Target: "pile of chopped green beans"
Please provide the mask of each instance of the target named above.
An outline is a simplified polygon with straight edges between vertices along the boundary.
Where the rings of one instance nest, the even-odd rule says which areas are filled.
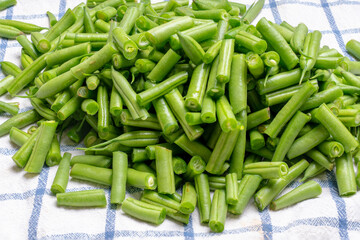
[[[88,207],[104,207],[107,203],[103,189],[74,192],[65,191],[70,177],[111,187],[110,203],[121,204],[122,211],[131,216],[154,224],[161,224],[167,217],[186,224],[197,205],[201,223],[208,224],[213,232],[223,232],[227,213],[241,215],[252,197],[260,212],[268,206],[274,211],[322,194],[318,183],[309,179],[336,167],[336,179],[340,196],[349,196],[355,194],[360,183],[360,153],[359,148],[360,104],[358,97],[360,90],[360,62],[352,61],[334,49],[321,45],[321,33],[317,31],[310,32],[303,22],[294,27],[284,21],[280,25],[261,18],[256,25],[250,25],[263,8],[264,0],[258,0],[247,9],[245,5],[225,0],[173,0],[152,4],[147,0],[137,2],[121,0],[89,0],[67,11],[60,20],[48,11],[50,27],[46,28],[11,20],[0,20],[0,37],[15,38],[21,44],[21,68],[10,62],[1,62],[1,68],[6,77],[0,81],[0,93],[16,97],[25,91],[34,109],[20,113],[18,103],[0,101],[0,110],[14,115],[0,126],[0,136],[10,133],[10,140],[20,147],[12,158],[17,166],[31,173],[40,173],[45,163],[49,167],[59,165],[51,188],[59,206]],[[83,142],[85,155],[72,157],[70,153],[61,154],[60,144],[64,131],[67,137],[76,143]],[[351,39],[345,47],[355,58],[360,59],[360,42]],[[126,185],[144,189],[140,199],[126,198]],[[301,185],[278,199],[281,192],[302,174]],[[354,160],[358,167],[357,176],[353,168]],[[31,125],[26,133],[19,129]],[[30,40],[25,34],[31,34]]]

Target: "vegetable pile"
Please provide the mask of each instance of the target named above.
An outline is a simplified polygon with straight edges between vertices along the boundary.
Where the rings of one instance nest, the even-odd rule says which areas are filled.
[[[40,173],[45,163],[49,167],[59,165],[51,188],[59,206],[90,207],[101,207],[107,204],[104,191],[100,189],[72,192],[65,191],[70,177],[111,187],[111,204],[119,204],[126,214],[150,223],[161,224],[166,216],[187,225],[191,213],[198,207],[201,223],[207,223],[213,232],[223,232],[227,213],[241,215],[252,196],[260,212],[268,206],[275,211],[321,194],[321,185],[309,179],[336,167],[336,178],[340,197],[354,195],[360,182],[360,170],[356,176],[352,161],[360,162],[359,140],[360,110],[358,99],[360,92],[360,62],[351,61],[336,50],[321,45],[321,33],[317,31],[309,32],[307,26],[301,23],[295,27],[285,22],[275,24],[262,17],[255,26],[251,24],[261,10],[265,0],[258,0],[247,9],[245,5],[224,0],[194,0],[189,7],[189,0],[174,0],[153,4],[146,0],[142,0],[138,3],[124,0],[88,0],[87,4],[81,3],[58,20],[49,12],[50,29],[12,20],[0,20],[0,36],[17,40],[22,47],[21,58],[22,69],[10,62],[1,62],[1,68],[6,77],[0,81],[0,93],[18,97],[24,90],[34,109],[20,113],[17,103],[0,102],[0,109],[14,116],[0,125],[0,137],[9,133],[11,141],[20,147],[12,158],[17,166],[30,173]],[[69,139],[77,143],[83,142],[85,155],[73,156],[66,152],[61,156],[60,143],[64,130]],[[140,199],[125,198],[127,185],[144,189]],[[360,59],[360,42],[351,39],[346,46],[349,53]],[[276,197],[302,174],[301,185],[281,197]],[[35,123],[27,133],[19,129]],[[215,191],[211,201],[210,191]],[[182,186],[182,194],[177,193]]]

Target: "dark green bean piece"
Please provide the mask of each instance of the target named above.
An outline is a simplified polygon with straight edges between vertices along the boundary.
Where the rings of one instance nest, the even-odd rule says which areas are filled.
[[[302,85],[296,85],[266,94],[261,96],[262,99],[261,99],[263,103],[267,106],[271,106],[287,102],[305,83],[300,84]],[[309,82],[315,86],[317,88],[319,88],[318,81],[316,80],[310,80]],[[313,95],[315,96],[318,94],[316,93]],[[312,98],[311,96],[310,99]]]
[[[252,128],[249,132],[250,146],[252,150],[257,150],[261,148],[265,147],[265,140],[263,135],[255,128],[253,130]]]

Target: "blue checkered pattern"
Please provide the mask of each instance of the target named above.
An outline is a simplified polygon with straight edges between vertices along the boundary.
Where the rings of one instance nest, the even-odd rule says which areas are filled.
[[[360,194],[347,198],[342,198],[338,196],[335,177],[333,172],[324,173],[315,180],[322,186],[323,192],[320,197],[277,212],[273,212],[266,209],[259,213],[251,203],[242,216],[228,216],[225,231],[221,234],[211,233],[208,227],[200,224],[198,212],[194,212],[188,225],[182,225],[167,219],[161,226],[155,226],[140,222],[123,214],[116,206],[110,204],[104,209],[84,209],[62,208],[56,207],[56,199],[50,191],[50,187],[56,171],[56,167],[50,168],[45,167],[40,175],[25,174],[22,170],[18,169],[10,158],[16,151],[16,147],[10,143],[7,136],[0,138],[0,177],[0,239],[111,239],[115,238],[138,239],[203,239],[207,238],[262,239],[359,239],[360,233]],[[345,43],[352,38],[360,40],[360,1],[336,0],[267,0],[261,15],[279,24],[283,19],[295,26],[302,20],[311,30],[318,29],[324,34],[322,43],[338,49],[346,56]],[[0,19],[10,19],[21,20],[44,26],[48,24],[45,12],[49,10],[59,17],[63,15],[67,8],[76,6],[81,0],[18,0],[18,5],[1,12]],[[19,64],[20,46],[17,42],[0,39],[0,61],[6,60]],[[67,191],[76,191],[103,187],[97,185],[93,185],[80,181],[70,181]],[[68,151],[74,155],[81,154],[72,143],[64,139],[61,144],[62,152]],[[15,99],[21,103],[21,112],[31,109],[30,103],[23,99]],[[139,189],[129,188],[126,195],[139,198]],[[5,121],[10,115],[1,113],[0,122]],[[300,184],[294,181],[285,192]],[[105,188],[108,200],[110,195],[110,190]],[[250,4],[252,0],[245,0],[239,2]],[[8,96],[3,96],[2,99],[10,100]]]

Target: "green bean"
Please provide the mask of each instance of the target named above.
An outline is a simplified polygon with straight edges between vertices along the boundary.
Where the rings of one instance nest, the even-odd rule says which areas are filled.
[[[217,27],[216,23],[212,22],[208,22],[210,23],[206,23],[198,25],[181,32],[182,34],[190,37],[194,39],[194,40],[198,42],[202,42],[211,38],[214,37],[217,31]],[[172,35],[169,41],[170,45],[173,50],[178,50],[182,48],[179,37],[176,35]]]
[[[200,215],[200,219],[201,223],[205,223],[209,222],[210,218],[210,213],[211,203],[209,185],[208,176],[205,174],[200,174],[195,176],[195,188],[197,193],[198,201],[198,206]]]
[[[12,127],[10,130],[9,135],[11,142],[12,142],[20,147],[23,146],[30,137],[31,135],[15,127]]]
[[[99,19],[100,19],[106,22],[110,21],[110,19],[114,17],[117,13],[117,10],[114,8],[110,6],[108,6],[104,8],[97,11],[96,14],[96,18]]]
[[[52,27],[49,30],[45,35],[46,38],[50,41],[52,41],[57,38],[60,34],[65,32],[69,27],[75,23],[76,19],[76,17],[74,13],[71,9],[68,9],[62,18]]]
[[[51,167],[52,166],[59,164],[59,163],[61,159],[61,154],[59,141],[57,135],[55,134],[51,142],[50,148],[47,154],[45,161],[47,166]]]
[[[317,182],[313,181],[308,181],[279,198],[272,202],[271,201],[270,209],[276,211],[294,204],[307,199],[314,198],[321,194],[322,190],[320,185]]]
[[[302,182],[303,182],[310,178],[314,177],[320,174],[326,170],[327,169],[318,163],[314,161],[306,168],[306,169],[304,173],[304,177],[299,181]]]
[[[149,158],[147,155],[146,149],[142,148],[133,148],[132,154],[131,157],[133,163],[142,162],[150,159]]]
[[[301,76],[301,70],[298,68],[287,72],[283,72],[270,77],[268,79],[265,86],[265,81],[266,80],[262,79],[257,82],[257,89],[260,95],[262,95],[268,93],[288,87],[294,85],[298,83]],[[308,75],[304,77],[303,81],[307,81],[309,79]]]
[[[83,155],[79,155],[73,157],[70,162],[70,165],[73,166],[76,164],[85,164],[98,167],[104,168],[108,168],[110,167],[112,163],[112,159],[110,157],[101,155],[89,155],[91,156]]]
[[[281,178],[268,180],[270,181],[256,193],[254,197],[255,202],[260,211],[261,210],[262,210],[271,203],[271,202],[286,186],[300,175],[309,165],[309,163],[305,160],[303,159],[291,167],[290,166],[288,174]]]
[[[10,129],[13,127],[22,128],[31,124],[37,121],[41,118],[39,114],[34,110],[30,110],[22,113],[20,113],[7,120],[0,125],[0,136],[2,136],[9,133]]]
[[[186,16],[184,16],[161,25],[157,27],[151,29],[147,32],[146,33],[146,38],[154,45],[158,45],[166,41],[174,34],[178,31],[186,30],[194,25],[194,21],[190,17]]]
[[[31,173],[40,173],[44,164],[47,155],[51,145],[55,132],[58,123],[54,121],[46,121],[41,124],[39,131],[38,137],[36,139],[33,150],[25,167],[24,170]]]
[[[123,109],[121,112],[120,116],[120,121],[122,125],[127,126],[131,126],[143,128],[158,130],[161,130],[161,127],[156,116],[152,114],[145,120],[134,120],[131,116],[130,112],[126,109]]]
[[[122,74],[112,69],[112,74],[115,88],[117,89],[123,100],[125,104],[128,108],[133,118],[133,119],[137,119],[141,118],[141,119],[145,120],[149,115],[145,108],[139,106],[139,105],[136,100],[136,94],[127,80]]]
[[[218,55],[220,51],[220,49],[222,45],[222,41],[220,40],[215,43],[207,50],[202,59],[204,63],[209,64],[213,62],[213,61]]]
[[[298,111],[290,121],[285,130],[283,134],[281,135],[279,143],[275,150],[274,155],[272,159],[273,162],[283,161],[287,152],[288,152],[297,136],[302,128],[304,127],[306,123],[310,121],[310,116]]]
[[[346,44],[346,49],[347,51],[358,59],[360,59],[360,54],[359,50],[360,48],[360,44],[357,40],[353,39],[349,40]]]
[[[251,23],[258,15],[263,7],[265,1],[263,0],[259,0],[255,2],[247,9],[247,10],[244,15],[243,14],[242,20],[248,23]]]
[[[263,18],[257,23],[256,27],[263,36],[266,41],[274,48],[276,52],[280,55],[281,61],[286,67],[289,70],[293,69],[299,62],[299,60],[295,53],[292,50],[288,44],[285,40],[269,22],[264,18]]]
[[[196,155],[190,159],[190,160],[186,168],[186,171],[184,175],[185,179],[189,180],[193,180],[195,176],[200,174],[204,172],[205,171],[206,163],[200,156]]]
[[[297,25],[290,41],[290,44],[292,48],[296,53],[300,53],[303,49],[306,36],[308,34],[308,30],[307,26],[303,23],[301,23]]]
[[[0,3],[0,11],[8,8],[17,4],[17,1],[15,0],[2,0]]]
[[[15,39],[19,36],[23,34],[25,34],[17,28],[15,28],[15,27],[3,24],[0,24],[0,37],[11,39]]]
[[[258,54],[252,52],[248,52],[246,55],[246,61],[247,67],[249,71],[255,79],[257,79],[261,77],[264,74],[265,70],[264,62]],[[264,82],[264,85],[266,85],[266,82]]]
[[[87,54],[89,54],[91,50],[91,45],[88,43],[81,43],[83,44],[76,45],[72,47],[67,48],[56,51],[50,54],[46,57],[46,62],[48,66],[52,66],[56,65],[61,64],[76,57],[81,56]]]
[[[202,119],[201,118],[201,113],[197,112],[187,112],[185,116],[186,122],[191,126],[199,125],[203,123]]]
[[[34,60],[38,57],[39,53],[38,52],[35,48],[34,44],[28,40],[28,39],[25,35],[21,35],[16,38],[16,39],[23,48],[26,54],[27,54]]]
[[[144,31],[146,31],[158,26],[160,25],[153,21],[149,18],[145,16],[140,16],[136,19],[135,24],[135,25],[138,29],[139,28]]]
[[[71,154],[67,152],[65,152],[61,160],[51,187],[51,192],[54,194],[60,193],[64,193],[66,190],[67,184],[68,184],[70,168],[70,164]]]
[[[205,53],[204,51],[198,42],[193,38],[180,32],[177,33],[180,41],[180,43],[185,53],[189,58],[195,65],[199,65],[202,61],[202,59]]]
[[[151,82],[161,82],[165,77],[171,70],[180,59],[182,57],[175,52],[173,50],[169,49],[167,52],[160,60],[152,70],[147,77]]]
[[[15,162],[17,166],[23,168],[27,163],[29,159],[36,141],[37,137],[39,133],[39,130],[36,130],[24,143],[21,147],[12,157],[13,161]]]
[[[217,116],[219,120],[219,123],[221,127],[224,132],[228,132],[233,130],[235,129],[237,124],[234,114],[228,101],[226,97],[225,96],[221,96],[216,102],[216,108]]]
[[[263,103],[267,106],[271,106],[286,102],[287,101],[306,83],[302,83],[301,85],[296,85],[266,94],[261,96],[262,99],[261,99]],[[319,88],[318,81],[316,80],[310,80],[309,82],[315,86],[317,88]],[[317,93],[315,93],[314,96],[317,96]],[[310,97],[309,99],[313,98],[314,97]],[[336,89],[334,89],[335,91],[336,93]],[[329,91],[332,92],[332,91],[333,90]],[[322,95],[323,94],[319,95],[322,96]],[[318,98],[313,99],[314,100]]]
[[[42,100],[36,98],[32,98],[31,101],[31,103],[34,108],[38,113],[40,115],[45,118],[49,120],[57,120],[57,116],[55,112],[48,108]]]
[[[235,173],[230,173],[225,176],[226,183],[226,203],[229,204],[234,205],[237,203],[238,199],[238,191],[237,174]]]
[[[117,151],[113,153],[113,158],[112,169],[113,167],[112,182],[111,191],[110,202],[114,204],[120,204],[124,201],[125,197],[126,189],[127,169],[128,165],[127,156],[125,153]]]
[[[250,113],[247,118],[247,129],[251,129],[270,119],[270,110],[269,108],[265,108],[256,112]],[[247,110],[242,110],[245,111]]]
[[[0,111],[3,111],[9,113],[14,116],[18,114],[19,108],[18,104],[16,105],[11,104],[6,102],[0,101]]]
[[[249,135],[250,141],[250,145],[252,150],[257,150],[264,147],[265,145],[265,140],[263,135],[255,128],[251,130],[250,129]]]
[[[210,229],[215,232],[221,232],[225,229],[224,228],[226,217],[228,207],[226,202],[225,191],[223,190],[215,190],[212,201],[211,206],[210,216],[209,223]]]
[[[262,179],[259,175],[252,175],[246,174],[242,179],[239,185],[238,186],[238,200],[235,205],[229,205],[228,211],[233,214],[239,215],[242,214],[250,199],[258,188]]]
[[[139,17],[141,13],[140,12],[138,8],[134,7],[130,7],[129,9],[128,7],[124,15],[124,16],[120,22],[119,25],[120,28],[124,29],[125,33],[129,34],[134,26],[137,18]]]
[[[219,54],[219,63],[218,65],[216,79],[221,83],[225,83],[229,82],[230,78],[231,67],[233,52],[234,54],[234,40],[230,39],[224,39],[226,40],[222,40],[222,43]]]
[[[185,214],[191,214],[195,209],[197,202],[197,194],[195,188],[192,183],[188,182],[186,182],[183,186],[182,192],[182,196],[180,206],[180,211]]]
[[[185,101],[185,105],[189,110],[194,111],[200,111],[202,107],[202,104],[205,93],[206,87],[206,82],[210,71],[210,67],[209,65],[201,64],[196,67],[192,75],[188,90]]]
[[[155,147],[156,163],[156,169],[158,181],[158,192],[160,193],[171,194],[175,192],[174,171],[173,172],[172,159],[172,151],[162,147],[157,146]]]
[[[277,136],[283,127],[291,118],[299,108],[303,105],[307,98],[313,94],[316,90],[316,89],[311,83],[307,82],[298,92],[294,94],[292,98],[289,101],[281,110],[275,117],[274,119],[266,130],[265,133],[269,136],[273,138]]]
[[[196,141],[192,141],[184,134],[183,134],[175,140],[175,144],[177,145],[191,156],[195,156],[197,155],[201,157],[205,162],[208,162],[211,154],[211,151],[205,146],[201,143]]]
[[[145,221],[159,225],[160,224],[164,221],[166,216],[166,212],[165,208],[157,206],[130,198],[127,198],[123,201],[121,209],[127,214],[134,217],[139,219]]]
[[[254,53],[260,54],[264,53],[267,48],[267,44],[265,40],[259,38],[245,31],[241,30],[240,30],[235,37],[235,42],[240,45],[246,48],[251,51],[256,52]]]
[[[95,189],[91,190],[87,190],[71,192],[61,193],[57,193],[56,195],[57,201],[57,205],[60,206],[82,207],[105,207],[107,203],[106,204],[106,199],[104,190],[102,189]]]
[[[340,157],[344,152],[344,148],[342,144],[336,141],[325,141],[320,144],[319,143],[318,149],[324,154],[330,158]]]
[[[217,77],[217,72],[219,61],[219,56],[213,61],[209,76],[207,89],[206,92],[207,95],[214,99],[214,100],[219,98],[224,95],[225,89],[225,83],[219,83],[221,82],[217,80],[216,75]]]
[[[243,170],[244,174],[252,174],[259,175],[264,179],[275,179],[283,177],[288,173],[288,167],[286,163],[280,162],[259,162],[255,163],[250,163],[245,165]]]
[[[320,123],[324,125],[324,126],[334,138],[336,140],[342,144],[346,153],[353,151],[359,144],[357,140],[355,138],[341,122],[331,111],[326,105],[327,104],[322,104],[319,108],[319,109],[315,115],[315,118],[320,121]]]
[[[7,88],[8,92],[12,95],[16,95],[18,93],[26,86],[31,82],[32,82],[37,75],[46,67],[46,63],[45,59],[47,55],[48,54],[43,54],[43,55],[39,57],[24,70],[18,75],[16,76],[15,80],[11,82]],[[53,95],[49,95],[48,97],[52,96]]]
[[[143,106],[156,99],[157,98],[167,94],[180,85],[185,83],[187,81],[188,77],[188,73],[186,72],[181,72],[172,76],[151,88],[148,89],[138,94],[137,94],[136,98],[138,103],[142,106]]]
[[[304,135],[295,140],[291,147],[290,148],[287,154],[288,159],[292,159],[301,155],[309,151],[316,146],[327,139],[330,135],[326,128],[322,125],[318,125]]]
[[[183,128],[188,138],[192,141],[200,137],[204,130],[199,126],[192,126],[188,125],[186,121],[185,116],[188,111],[185,107],[185,103],[178,89],[175,88],[164,96],[167,102],[170,106],[175,116],[178,120]]]
[[[351,153],[347,153],[340,157],[335,159],[336,165],[336,179],[338,187],[339,195],[342,196],[350,196],[356,193],[357,189],[355,177],[355,174],[353,166],[353,162]]]
[[[57,113],[57,117],[61,120],[65,120],[66,119],[74,113],[75,113],[77,109],[79,109],[83,100],[79,97],[76,95],[70,99],[70,100],[65,103]]]
[[[306,156],[307,156],[314,160],[317,163],[324,167],[330,171],[333,169],[334,165],[335,164],[330,161],[332,160],[330,160],[319,151],[315,149],[313,149],[306,153],[305,152]]]

